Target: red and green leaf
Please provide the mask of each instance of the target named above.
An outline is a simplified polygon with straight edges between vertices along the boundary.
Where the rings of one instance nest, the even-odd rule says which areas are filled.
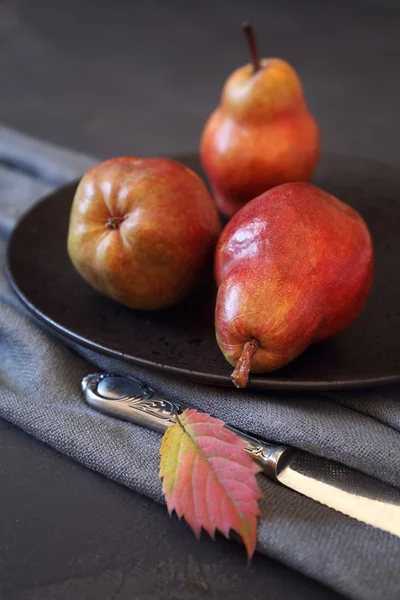
[[[163,490],[170,515],[174,510],[180,518],[184,518],[199,538],[202,527],[213,538],[217,529],[228,538],[230,530],[236,531],[242,537],[249,559],[255,551],[257,518],[259,514],[258,500],[262,495],[254,475],[261,469],[243,450],[246,442],[224,427],[224,423],[220,420],[192,409],[188,409],[179,417],[179,421],[164,434],[160,451],[161,458],[160,475],[163,479]]]

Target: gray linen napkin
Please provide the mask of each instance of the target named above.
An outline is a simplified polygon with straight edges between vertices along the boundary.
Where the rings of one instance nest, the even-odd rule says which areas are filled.
[[[399,385],[361,392],[320,394],[290,394],[242,392],[192,383],[161,374],[132,367],[76,346],[68,348],[36,324],[13,295],[5,279],[3,266],[0,276],[0,415],[61,452],[116,481],[159,502],[163,501],[158,475],[160,434],[108,417],[93,410],[84,403],[80,390],[80,380],[85,374],[101,369],[135,375],[172,398],[190,403],[260,437],[290,444],[327,458],[335,459],[400,488],[400,418]],[[260,476],[264,496],[258,534],[258,550],[356,600],[397,600],[400,596],[400,539],[353,520],[282,487]],[[0,127],[0,234],[0,256],[3,265],[7,236],[15,219],[43,193],[83,172],[94,162],[91,158],[63,150]]]

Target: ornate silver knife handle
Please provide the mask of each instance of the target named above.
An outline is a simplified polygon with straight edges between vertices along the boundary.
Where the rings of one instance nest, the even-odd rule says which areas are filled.
[[[88,375],[82,379],[82,390],[88,403],[100,411],[118,418],[130,421],[142,426],[164,433],[168,427],[176,423],[175,417],[184,411],[184,407],[174,402],[158,397],[152,389],[133,377],[127,377],[104,373]]]
[[[82,381],[82,388],[86,401],[94,408],[109,415],[164,433],[168,428],[176,423],[176,416],[180,415],[187,406],[161,397],[152,389],[135,378],[131,377],[105,373],[89,374]],[[291,452],[291,448],[281,445],[274,445],[263,442],[244,433],[226,424],[226,427],[245,441],[244,451],[251,456],[254,460],[262,465],[264,471],[269,478],[276,480],[280,467],[284,465]]]

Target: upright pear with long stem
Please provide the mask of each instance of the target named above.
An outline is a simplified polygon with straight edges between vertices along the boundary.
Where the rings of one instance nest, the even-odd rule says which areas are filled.
[[[317,124],[307,108],[301,84],[297,73],[286,61],[277,58],[263,59],[259,57],[254,33],[250,24],[246,22],[243,26],[252,62],[240,68],[229,77],[224,86],[220,106],[212,113],[205,126],[201,140],[201,157],[204,168],[212,185],[215,198],[221,212],[230,217],[246,203],[263,192],[277,185],[292,181],[305,181],[310,178],[318,161],[320,144]]]

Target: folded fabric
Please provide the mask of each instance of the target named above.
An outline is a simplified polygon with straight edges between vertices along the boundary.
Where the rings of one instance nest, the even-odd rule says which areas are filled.
[[[134,375],[169,397],[209,412],[243,430],[265,439],[289,444],[326,458],[336,460],[400,488],[400,418],[399,385],[370,390],[335,393],[288,393],[241,391],[198,384],[153,371],[133,367],[75,345],[65,345],[34,322],[10,290],[2,269],[0,280],[0,416],[81,463],[159,502],[163,500],[158,474],[160,434],[100,414],[85,404],[80,389],[81,378],[90,372],[101,370]],[[358,600],[397,600],[400,596],[400,575],[399,571],[400,539],[356,521],[278,485],[261,476],[260,480],[264,494],[258,533],[258,550],[316,579],[349,597]],[[60,184],[80,175],[95,161],[91,158],[63,150],[0,127],[0,230],[4,234],[0,244],[1,260],[4,264],[6,238],[16,217],[40,196]]]

